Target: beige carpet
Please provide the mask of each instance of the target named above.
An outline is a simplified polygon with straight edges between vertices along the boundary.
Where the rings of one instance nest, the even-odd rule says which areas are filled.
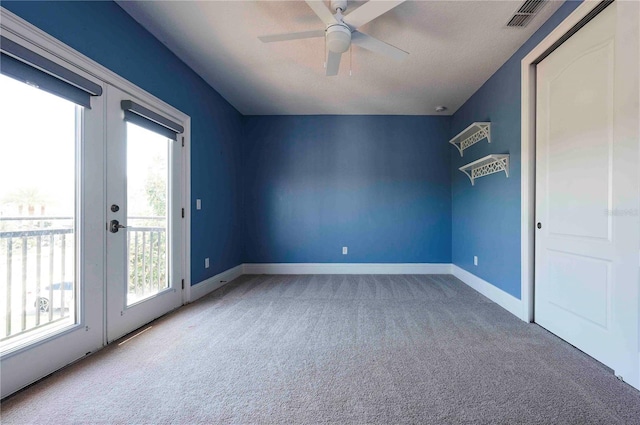
[[[437,424],[481,423],[520,424],[640,424],[640,393],[617,379],[600,364],[538,326],[522,322],[451,276],[410,276],[318,275],[314,276],[245,276],[207,297],[153,323],[151,329],[121,346],[115,344],[2,402],[2,423],[132,423],[147,424],[176,423],[245,424],[396,423]]]

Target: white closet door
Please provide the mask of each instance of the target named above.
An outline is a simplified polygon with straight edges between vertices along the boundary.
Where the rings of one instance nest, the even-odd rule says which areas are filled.
[[[536,236],[535,321],[549,330],[610,367],[632,385],[638,387],[638,300],[640,232],[638,215],[639,201],[638,85],[637,4],[615,2],[599,14],[540,63],[537,68],[536,189]],[[629,30],[634,28],[636,36],[628,37]]]

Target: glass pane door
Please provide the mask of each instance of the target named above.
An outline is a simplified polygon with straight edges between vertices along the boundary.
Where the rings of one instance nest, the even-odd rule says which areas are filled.
[[[0,102],[0,113],[3,131],[0,143],[0,266],[0,344],[2,352],[26,344],[77,323],[79,281],[77,277],[77,227],[76,212],[77,174],[76,165],[78,137],[81,132],[82,108],[73,103],[0,74],[0,91],[6,101]]]
[[[0,219],[0,365],[2,398],[101,347],[104,339],[104,217],[102,204],[104,200],[104,169],[103,106],[98,96],[90,99],[92,109],[87,109],[35,87],[0,74]]]
[[[130,95],[110,85],[107,89],[107,224],[107,341],[112,341],[136,329],[182,304],[181,272],[183,255],[181,205],[182,151],[180,143],[126,120],[121,106],[123,100],[131,100],[138,104],[146,105],[142,99],[135,99]]]
[[[131,123],[126,123],[127,175],[127,236],[128,274],[127,306],[148,298],[168,288],[167,269],[168,259],[170,254],[167,250],[167,204],[169,147],[172,140]]]

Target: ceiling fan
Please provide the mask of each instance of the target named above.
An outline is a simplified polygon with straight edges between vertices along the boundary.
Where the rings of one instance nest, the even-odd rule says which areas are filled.
[[[258,37],[264,43],[302,39],[325,37],[326,47],[328,54],[326,65],[326,76],[337,76],[342,54],[348,50],[352,43],[375,53],[383,55],[398,61],[404,60],[409,53],[375,38],[358,31],[358,28],[387,12],[406,0],[384,1],[369,1],[346,16],[341,15],[347,9],[347,0],[331,0],[331,9],[336,12],[334,15],[322,0],[305,0],[308,5],[325,24],[326,29],[282,34],[278,34]]]

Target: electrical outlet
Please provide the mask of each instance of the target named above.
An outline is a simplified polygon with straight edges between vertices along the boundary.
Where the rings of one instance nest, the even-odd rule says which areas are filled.
[[[474,265],[477,266],[478,264],[478,256],[474,256]]]
[[[205,268],[209,268],[210,263],[209,262],[209,258],[205,258],[204,265],[205,263]]]
[[[342,253],[343,255],[347,255],[348,253],[348,247],[343,247],[342,249]]]
[[[196,199],[196,208],[197,210],[201,210],[201,199]]]

